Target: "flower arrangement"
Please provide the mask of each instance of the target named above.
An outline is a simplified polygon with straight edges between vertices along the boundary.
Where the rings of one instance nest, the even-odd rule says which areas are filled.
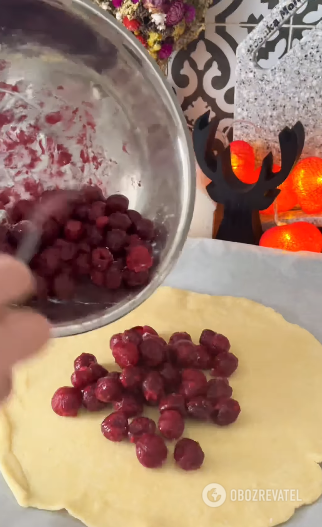
[[[132,32],[135,36],[149,52],[163,70],[165,70],[168,61],[173,51],[180,49],[188,45],[190,41],[194,40],[204,27],[204,21],[206,10],[211,4],[213,0],[95,0],[103,9],[111,12],[128,30]]]

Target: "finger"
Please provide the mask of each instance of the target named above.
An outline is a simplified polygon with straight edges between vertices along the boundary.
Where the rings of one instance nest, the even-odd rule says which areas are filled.
[[[22,299],[32,292],[34,288],[34,283],[32,275],[29,269],[21,262],[8,255],[0,255],[0,304],[6,305]]]
[[[7,310],[4,314],[1,320],[0,333],[1,346],[0,363],[0,371],[9,371],[14,364],[19,361],[27,358],[41,349],[48,341],[50,333],[50,324],[45,318],[29,309],[21,309],[17,310]]]
[[[8,375],[3,374],[0,379],[0,402],[2,401],[10,394],[12,386],[12,382],[11,377],[8,373]]]

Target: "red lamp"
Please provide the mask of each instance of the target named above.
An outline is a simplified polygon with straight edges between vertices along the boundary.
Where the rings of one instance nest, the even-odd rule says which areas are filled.
[[[307,222],[296,222],[288,225],[274,227],[266,231],[261,237],[259,245],[263,247],[269,247],[294,252],[303,251],[307,251],[321,253],[322,251],[322,234],[317,227]]]
[[[243,183],[253,184],[257,182],[261,171],[261,167],[255,170],[255,157],[253,148],[246,141],[235,141],[230,144],[231,156],[231,162],[234,173]],[[282,185],[277,188],[281,191],[276,200],[278,211],[283,212],[289,211],[297,205],[298,200],[293,188],[292,176],[290,174],[289,176]],[[274,203],[268,209],[259,212],[263,214],[274,214]],[[273,172],[279,172],[281,168],[279,165],[274,164],[273,168]]]
[[[253,148],[245,141],[234,141],[230,144],[231,158],[231,165],[234,172],[237,177],[243,182],[248,184],[252,184],[256,182],[258,178],[255,174],[255,156]]]
[[[313,214],[322,212],[322,159],[315,157],[310,157],[300,161],[295,167],[291,174],[293,181],[293,187],[298,199],[298,202],[304,212]]]
[[[293,178],[291,173],[288,177],[278,188],[281,192],[277,197],[275,201],[277,205],[277,209],[279,213],[285,212],[290,210],[294,208],[298,203],[298,199],[296,194],[293,188]],[[274,214],[274,203],[271,206],[264,210],[259,212],[262,214]],[[273,172],[278,172],[281,167],[274,164],[273,168]],[[257,178],[258,179],[260,173],[260,169],[256,170]]]

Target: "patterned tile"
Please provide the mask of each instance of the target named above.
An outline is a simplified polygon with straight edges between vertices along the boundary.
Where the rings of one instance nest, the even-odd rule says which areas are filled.
[[[279,31],[272,35],[272,36],[258,51],[257,55],[257,59],[258,65],[264,69],[269,69],[273,67],[278,61],[281,57],[287,53],[291,29],[290,27],[283,26]]]
[[[233,115],[234,108],[235,56],[237,45],[248,35],[248,30],[239,26],[217,26],[210,24],[206,26],[206,31],[201,34],[198,40],[193,42],[184,50],[179,51],[173,59],[169,74],[169,79],[178,96],[189,124],[193,125],[196,119],[207,110],[211,110],[211,116],[221,122],[221,128],[223,129],[230,125]]]
[[[220,151],[227,142],[227,137],[232,140],[232,128],[234,117],[234,102],[236,51],[237,46],[270,11],[274,7],[278,4],[279,0],[213,0],[213,4],[206,15],[206,30],[184,50],[177,53],[170,61],[168,78],[177,95],[187,120],[188,126],[192,128],[197,118],[206,111],[210,111],[210,117],[218,123],[218,130],[212,146],[215,151]],[[296,45],[322,18],[322,0],[309,0],[290,20],[261,47],[257,54],[257,62],[263,69],[273,67],[292,45]],[[201,188],[198,188],[195,212],[190,235],[211,237],[213,211]]]
[[[220,0],[214,2],[214,6],[209,9],[207,18],[205,22],[221,24],[251,24],[255,25],[267,15],[272,8],[276,6],[279,2],[278,0]]]
[[[227,129],[232,121],[234,112],[234,98],[236,51],[238,44],[245,39],[253,27],[232,24],[224,25],[207,24],[206,31],[201,34],[197,40],[189,44],[187,48],[178,52],[173,59],[169,68],[169,73],[168,77],[178,97],[189,124],[193,125],[196,119],[205,111],[210,110],[212,118],[219,120],[221,130]],[[271,68],[287,50],[290,28],[284,26],[279,32],[272,36],[258,52],[258,65],[263,68]]]
[[[300,42],[301,39],[309,34],[312,28],[308,27],[294,27],[292,28],[291,41],[291,47],[292,47]]]
[[[309,0],[303,5],[293,17],[293,21],[294,25],[314,25],[322,20],[322,1],[318,0]]]
[[[177,95],[190,128],[201,114],[209,110],[211,117],[218,122],[218,139],[223,140],[222,133],[229,130],[233,121],[234,112],[235,56],[237,46],[253,30],[254,26],[278,4],[278,0],[214,0],[213,5],[208,12],[206,30],[200,34],[198,39],[190,43],[186,49],[178,52],[171,60],[168,70],[168,78]],[[291,45],[295,45],[304,36],[308,33],[313,25],[322,19],[322,0],[309,0],[298,12],[293,18],[289,25],[285,25],[266,42],[258,52],[257,59],[259,66],[265,69],[273,67],[287,51]]]

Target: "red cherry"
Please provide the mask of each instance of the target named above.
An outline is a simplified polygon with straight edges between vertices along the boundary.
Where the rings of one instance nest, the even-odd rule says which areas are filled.
[[[147,325],[146,325],[142,327],[142,335],[146,334],[147,333],[153,335],[158,336],[158,333],[151,327]]]
[[[111,371],[113,372],[110,372],[106,375],[107,377],[119,380],[120,378],[120,372],[116,371]]]
[[[102,245],[103,243],[103,235],[101,231],[95,226],[97,225],[86,225],[86,239],[89,245],[90,244],[94,248]]]
[[[185,369],[182,373],[182,381],[180,389],[180,393],[188,400],[194,397],[206,394],[207,388],[207,379],[205,375],[200,370],[192,369]]]
[[[136,224],[142,217],[140,213],[138,211],[129,209],[127,212],[126,212],[132,223]]]
[[[114,229],[120,229],[126,231],[130,228],[132,223],[128,215],[124,213],[118,212],[113,212],[109,217],[109,228]]]
[[[178,368],[177,368],[169,362],[165,362],[167,363],[162,364],[158,370],[164,382],[165,390],[168,392],[175,392],[178,388],[181,382],[181,374]]]
[[[79,204],[75,209],[73,215],[74,218],[81,221],[87,221],[90,208],[89,205],[85,204]]]
[[[168,451],[164,441],[161,437],[153,434],[145,434],[138,439],[136,443],[136,454],[139,461],[144,467],[149,468],[156,468],[161,466],[165,461],[167,457]]]
[[[176,361],[179,366],[188,368],[193,365],[196,361],[196,347],[191,341],[187,340],[182,340],[175,343],[171,348],[176,359]]]
[[[85,253],[89,255],[91,252],[91,247],[87,242],[83,241],[78,244],[78,251],[81,253]]]
[[[229,377],[237,369],[238,365],[238,358],[233,354],[229,352],[225,352],[218,354],[215,358],[213,362],[213,368],[211,371],[211,375],[217,377]]]
[[[124,388],[128,389],[129,390],[135,390],[141,386],[143,380],[144,374],[143,370],[140,368],[136,366],[129,366],[125,368],[124,368],[120,376],[120,380]]]
[[[123,273],[123,277],[124,281],[128,287],[133,288],[140,287],[147,284],[147,283],[149,279],[149,273],[147,270],[139,272],[132,271],[126,268]]]
[[[208,352],[205,346],[200,345],[196,347],[196,353],[194,362],[193,367],[199,369],[205,370],[209,370],[211,367],[212,362],[211,357],[211,356]]]
[[[162,412],[170,410],[174,410],[178,412],[183,416],[187,415],[186,414],[185,400],[184,397],[180,394],[172,393],[162,398],[159,405],[159,410],[161,414]]]
[[[85,185],[81,190],[82,195],[83,195],[85,200],[89,203],[91,203],[97,201],[103,200],[104,198],[102,191],[98,186],[94,185]]]
[[[187,402],[187,407],[188,415],[192,418],[205,421],[209,420],[210,417],[213,411],[213,406],[210,400],[207,399],[203,396],[198,396],[191,399]]]
[[[99,271],[106,271],[113,261],[113,257],[111,253],[107,248],[103,247],[97,247],[99,248],[95,248],[92,252],[92,261],[93,267]]]
[[[144,240],[153,240],[155,233],[154,225],[152,221],[148,219],[141,218],[136,224],[136,229],[138,236]]]
[[[155,422],[151,419],[146,417],[135,417],[129,426],[129,438],[131,443],[136,443],[140,437],[144,434],[155,434],[156,430],[156,426]]]
[[[113,403],[113,407],[115,411],[120,411],[124,413],[128,418],[133,417],[140,415],[143,411],[143,405],[139,397],[132,394],[127,394],[126,392],[120,400]]]
[[[142,246],[134,246],[129,249],[128,254],[126,260],[127,267],[128,269],[137,273],[143,271],[145,271],[151,268],[153,264],[153,259],[150,253],[146,247]]]
[[[89,254],[84,253],[80,253],[75,260],[75,270],[78,276],[85,276],[90,274],[91,268],[91,258]]]
[[[119,333],[114,335],[113,335],[110,340],[110,346],[111,350],[113,350],[115,345],[123,342],[123,333]]]
[[[165,438],[169,440],[178,439],[183,434],[184,428],[184,421],[182,415],[178,412],[174,410],[165,410],[161,415],[158,422],[158,427],[160,432]]]
[[[93,382],[93,375],[92,370],[88,367],[80,367],[79,369],[74,372],[73,373],[71,377],[71,382],[74,387],[80,389],[82,389]]]
[[[195,470],[200,468],[203,463],[204,459],[204,453],[201,448],[198,442],[191,439],[186,438],[182,438],[177,442],[174,452],[174,457],[177,464],[184,470]]]
[[[222,426],[225,426],[231,424],[236,421],[241,411],[239,403],[233,399],[228,399],[226,400],[220,400],[214,405],[212,415],[211,417],[215,424]]]
[[[166,345],[164,341],[160,337],[153,335],[149,334],[142,341],[139,345],[139,349],[141,356],[143,364],[147,366],[152,368],[158,366],[164,362],[166,355]]]
[[[82,396],[81,391],[73,387],[62,387],[57,390],[54,395],[51,402],[52,408],[54,412],[60,416],[73,417],[77,416],[79,410],[82,404]]]
[[[55,242],[54,247],[59,250],[60,254],[60,257],[62,261],[67,262],[74,260],[77,254],[77,245],[73,242],[68,241],[60,238],[58,238]]]
[[[95,394],[96,384],[91,384],[83,389],[82,395],[83,397],[83,405],[88,411],[93,412],[99,411],[105,408],[106,408],[107,405],[97,399]]]
[[[106,216],[101,216],[96,219],[96,226],[99,230],[103,230],[108,224],[109,222],[109,218]]]
[[[173,345],[177,342],[181,340],[185,340],[192,341],[191,337],[188,333],[184,332],[176,332],[172,334],[169,340],[169,345]]]
[[[128,238],[128,244],[127,251],[131,251],[129,250],[134,247],[141,246],[145,247],[152,256],[153,251],[151,243],[145,240],[143,240],[136,234],[131,234]]]
[[[92,364],[97,363],[97,359],[96,358],[93,354],[87,353],[83,353],[75,359],[74,364],[74,370],[78,370],[83,367],[87,367],[91,365]]]
[[[122,282],[122,270],[120,270],[117,264],[118,263],[112,263],[107,270],[104,275],[104,284],[107,289],[114,290],[118,289],[121,286]]]
[[[223,335],[215,332],[211,330],[205,329],[201,334],[199,341],[201,345],[205,346],[208,351],[211,355],[216,355],[222,352],[228,352],[230,348],[230,343],[228,339]]]
[[[123,230],[117,229],[113,229],[109,231],[108,231],[105,239],[106,245],[113,254],[118,253],[124,248],[127,242],[127,235],[125,231]]]
[[[161,376],[157,371],[152,371],[148,373],[142,385],[143,391],[144,396],[147,402],[153,405],[157,405],[162,397],[164,393],[164,384]]]
[[[98,400],[107,403],[113,402],[121,399],[122,395],[122,386],[119,380],[108,377],[102,377],[97,381],[95,394]]]
[[[105,216],[106,206],[105,202],[103,201],[97,201],[93,202],[88,212],[88,218],[90,222],[96,223],[97,219],[103,216]]]
[[[69,220],[66,224],[64,228],[64,231],[66,239],[73,242],[81,239],[84,229],[83,225],[80,221],[74,220]]]
[[[218,378],[212,379],[208,381],[207,392],[207,398],[213,401],[217,401],[221,399],[228,399],[232,396],[233,390],[229,384],[228,379],[219,377]]]
[[[93,378],[93,382],[94,382],[103,377],[105,377],[109,374],[108,373],[107,369],[102,366],[101,365],[96,363],[92,363],[89,367],[92,373]]]
[[[126,342],[133,342],[138,347],[142,340],[142,334],[140,330],[137,330],[137,328],[132,328],[128,330],[126,330],[124,331],[123,336],[123,341]]]
[[[127,211],[129,203],[129,201],[127,197],[121,194],[116,194],[109,196],[106,201],[106,205],[107,213],[111,214],[115,212],[121,212],[123,213]]]
[[[128,420],[126,416],[121,412],[114,412],[104,419],[101,425],[101,430],[104,436],[111,441],[115,442],[119,442],[127,438],[128,434]]]
[[[90,277],[92,282],[96,285],[100,287],[104,285],[105,276],[103,272],[96,269],[92,269],[91,272]]]
[[[131,342],[122,342],[117,343],[113,346],[112,353],[116,363],[122,368],[129,366],[136,366],[139,360],[139,352],[137,346]]]

